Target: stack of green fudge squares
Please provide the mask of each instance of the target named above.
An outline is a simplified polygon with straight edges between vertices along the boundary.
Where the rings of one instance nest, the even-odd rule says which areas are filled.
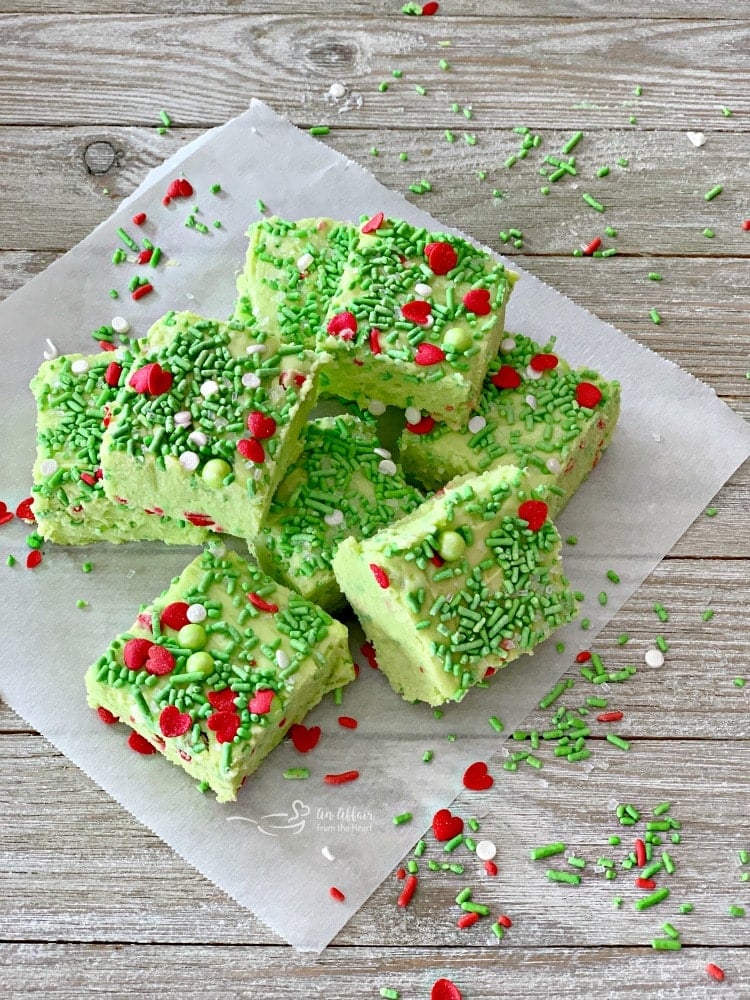
[[[44,363],[31,385],[38,404],[38,443],[33,492],[39,534],[56,543],[157,541],[206,547],[88,670],[88,700],[106,722],[121,721],[130,727],[129,745],[143,753],[161,752],[225,802],[296,722],[330,690],[354,678],[346,628],[330,615],[352,607],[375,648],[381,670],[404,699],[436,705],[461,700],[473,685],[534,647],[576,615],[575,600],[562,568],[560,538],[552,522],[607,448],[619,413],[619,386],[590,370],[574,370],[554,353],[554,339],[543,345],[505,329],[504,311],[516,277],[490,254],[451,234],[430,232],[379,213],[354,225],[329,219],[264,219],[252,225],[234,312],[227,322],[170,311],[140,341],[94,356],[69,355]],[[380,439],[386,407],[400,416],[401,437],[386,449]],[[226,550],[223,534],[244,540],[248,559]],[[317,416],[313,407],[322,399],[336,400],[333,416]]]

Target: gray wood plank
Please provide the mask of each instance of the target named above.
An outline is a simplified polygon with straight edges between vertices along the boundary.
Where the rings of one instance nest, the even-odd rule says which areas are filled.
[[[750,951],[742,948],[698,948],[675,955],[656,955],[642,948],[591,949],[567,947],[557,949],[512,947],[507,940],[497,947],[443,949],[362,947],[356,950],[332,948],[321,957],[293,955],[279,947],[176,947],[8,944],[0,947],[0,967],[9,1000],[29,995],[29,983],[34,982],[34,996],[79,1000],[84,990],[90,995],[159,997],[163,1000],[179,1000],[194,993],[199,982],[201,995],[211,998],[227,995],[282,997],[301,1000],[317,995],[328,997],[377,997],[382,986],[397,988],[403,1000],[427,1000],[436,978],[450,977],[466,1000],[507,1000],[521,995],[569,1000],[609,995],[612,987],[623,1000],[657,995],[662,1000],[715,998],[720,987],[704,971],[708,961],[720,965],[727,975],[720,995],[741,996],[750,975]]]
[[[101,15],[84,20],[17,14],[2,18],[3,49],[0,55],[0,124],[151,123],[163,106],[183,125],[212,125],[242,111],[252,96],[264,98],[302,124],[314,124],[331,113],[324,96],[333,81],[343,81],[363,96],[362,108],[351,114],[352,123],[380,128],[388,120],[419,130],[456,100],[474,105],[478,125],[503,126],[512,108],[513,124],[526,119],[535,126],[579,127],[581,102],[588,102],[588,124],[609,128],[625,123],[637,111],[641,128],[717,126],[733,132],[746,125],[750,100],[738,82],[745,67],[750,25],[747,21],[550,19],[543,31],[535,20],[479,18],[338,18],[309,32],[309,16],[195,15],[180,19],[139,15]],[[397,65],[406,70],[404,79],[380,95],[376,87]],[[454,69],[443,72],[437,63],[446,52]],[[414,94],[415,83],[427,87],[427,99]],[[723,120],[720,106],[729,105],[735,117]],[[633,98],[633,86],[643,84],[644,97]],[[451,46],[447,51],[437,45],[448,33]]]
[[[747,945],[747,920],[729,917],[728,905],[746,903],[747,889],[739,880],[737,850],[748,847],[750,832],[746,808],[750,754],[750,740],[669,741],[635,740],[628,755],[607,744],[597,747],[588,768],[554,760],[538,771],[527,768],[512,774],[493,763],[495,786],[489,793],[462,793],[453,812],[480,818],[479,836],[497,843],[499,876],[488,878],[479,861],[465,850],[451,856],[466,866],[463,876],[428,871],[426,859],[447,857],[431,836],[420,868],[418,894],[405,912],[395,904],[402,885],[392,873],[337,937],[336,944],[429,947],[485,946],[492,939],[487,921],[465,931],[455,925],[461,913],[453,898],[465,884],[474,887],[474,900],[486,903],[494,917],[505,912],[515,923],[507,942],[512,948],[646,945],[668,919],[681,931],[684,943],[715,947]],[[3,780],[0,795],[5,820],[0,831],[4,905],[0,914],[0,941],[274,944],[279,940],[254,917],[205,880],[39,738],[19,735],[2,737]],[[599,856],[622,860],[645,827],[620,828],[612,808],[615,802],[633,803],[647,821],[654,804],[671,800],[673,817],[681,823],[681,844],[668,846],[676,872],[657,875],[658,884],[670,887],[670,899],[652,911],[636,912],[633,903],[643,893],[633,885],[634,873],[622,871],[613,883],[594,870]],[[558,840],[587,861],[581,886],[554,885],[544,877],[547,867],[569,869],[562,856],[546,862],[529,861],[530,848]],[[695,913],[679,915],[680,904],[692,901]],[[293,969],[300,958],[287,951],[287,967]],[[607,842],[613,833],[623,837],[617,848]],[[619,910],[612,903],[617,894],[625,901]]]

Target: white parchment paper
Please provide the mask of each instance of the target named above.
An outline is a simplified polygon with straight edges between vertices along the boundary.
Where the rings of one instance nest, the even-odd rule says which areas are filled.
[[[558,522],[562,535],[577,534],[581,543],[565,552],[568,576],[588,597],[582,611],[593,623],[587,634],[576,623],[558,635],[570,651],[562,657],[551,643],[497,675],[487,691],[475,691],[438,721],[426,706],[408,706],[393,694],[382,676],[365,665],[339,708],[329,699],[308,719],[324,729],[318,748],[303,758],[287,743],[274,752],[230,807],[198,794],[189,778],[159,757],[143,758],[128,751],[122,727],[104,727],[86,706],[82,675],[115,633],[129,626],[140,603],[154,597],[195,553],[153,544],[65,549],[48,545],[43,565],[31,573],[22,564],[0,573],[2,601],[0,695],[111,795],[187,860],[297,948],[321,951],[459,790],[463,771],[473,760],[488,760],[502,741],[487,725],[488,715],[497,714],[510,732],[565,670],[575,652],[611,619],[750,451],[750,428],[703,384],[599,320],[525,272],[512,295],[507,325],[543,342],[554,332],[560,353],[575,365],[588,364],[622,382],[623,414],[608,454]],[[359,167],[295,128],[257,101],[248,112],[200,138],[147,177],[137,192],[88,238],[0,306],[0,413],[2,417],[0,496],[10,506],[27,494],[35,443],[33,400],[27,388],[49,336],[60,351],[92,350],[91,330],[122,313],[138,335],[170,307],[226,317],[234,298],[234,276],[244,257],[246,225],[258,217],[256,198],[289,219],[322,214],[352,220],[379,210],[434,229],[445,228]],[[134,304],[125,287],[135,267],[110,264],[119,225],[162,246],[170,263],[153,272],[156,293]],[[165,207],[160,202],[168,181],[182,173],[193,182],[195,198]],[[0,528],[5,549],[24,559],[27,528],[17,521]],[[332,788],[322,783],[324,773],[359,768],[360,781]],[[209,234],[186,229],[183,221],[196,203]],[[285,767],[310,766],[309,781],[283,780]],[[342,712],[359,720],[357,731],[341,729],[335,720]],[[129,221],[135,211],[147,211],[150,221],[139,231]],[[415,816],[410,824],[394,827],[391,817],[408,810]],[[344,903],[333,902],[327,893],[334,884],[347,895]],[[621,574],[619,587],[605,583],[609,567]],[[606,587],[610,602],[602,609],[596,595]],[[436,752],[430,765],[420,763],[428,747]],[[107,295],[112,286],[124,293],[115,303]],[[93,574],[80,572],[85,559],[94,562]],[[91,602],[85,612],[75,609],[79,597]],[[223,186],[220,195],[208,193],[215,181]]]

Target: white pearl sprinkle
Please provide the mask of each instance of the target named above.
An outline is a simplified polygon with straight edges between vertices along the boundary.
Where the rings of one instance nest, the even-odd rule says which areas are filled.
[[[88,360],[84,359],[78,359],[71,364],[71,371],[75,374],[83,374],[89,371],[89,364]]]
[[[469,431],[474,434],[484,429],[486,425],[486,419],[480,415],[474,415],[469,421],[467,426]]]
[[[427,328],[431,328],[434,324],[434,316],[431,314],[425,318],[423,325]]]
[[[206,608],[201,604],[197,603],[189,606],[186,612],[186,617],[188,622],[197,624],[203,622],[207,617],[207,613]]]
[[[373,449],[375,454],[384,459],[391,459],[391,452],[387,449],[381,447],[377,447]]]
[[[58,355],[58,351],[56,347],[52,341],[47,337],[46,342],[48,349],[43,351],[43,356],[45,360],[49,361],[55,359]]]
[[[179,462],[183,469],[190,472],[195,471],[199,464],[199,456],[194,452],[185,451],[179,457]]]
[[[531,366],[527,366],[526,370],[525,375],[528,380],[538,380],[543,376],[543,372],[534,370]]]
[[[253,344],[246,347],[246,354],[251,355],[265,353],[266,349],[266,344]]]
[[[686,135],[691,144],[695,147],[700,147],[704,145],[706,141],[706,138],[704,134],[700,132],[696,132],[688,131]]]
[[[421,420],[421,412],[417,407],[406,407],[405,414],[406,423],[415,424]]]
[[[346,92],[346,88],[342,83],[336,82],[331,85],[329,89],[329,95],[334,99],[339,99],[345,96]]]
[[[525,396],[525,401],[532,410],[536,411],[537,407],[537,402],[536,397],[530,394]]]
[[[394,475],[397,470],[396,464],[391,459],[383,459],[378,466],[378,471],[383,475]]]
[[[644,656],[644,660],[647,666],[654,668],[663,667],[665,660],[663,653],[658,648],[652,648],[647,650]]]
[[[111,321],[110,325],[117,334],[127,334],[130,330],[130,323],[123,317],[119,316],[115,316]]]
[[[325,523],[334,527],[343,523],[344,519],[343,512],[339,509],[334,509],[333,511],[325,515],[324,518]]]
[[[185,411],[179,411],[174,414],[173,420],[176,425],[182,427],[189,426],[192,422],[192,416],[190,411],[183,410]]]
[[[275,654],[275,658],[277,666],[282,670],[286,669],[289,664],[290,659],[288,654],[282,649],[278,649]]]
[[[193,430],[188,436],[188,441],[192,444],[198,447],[203,447],[209,442],[206,434],[199,430]]]
[[[242,385],[246,388],[250,388],[255,389],[259,387],[261,383],[259,376],[253,372],[246,372],[241,379]]]
[[[335,861],[335,857],[327,846],[324,846],[321,851],[321,852],[325,859],[331,862]]]
[[[200,393],[204,398],[208,398],[216,394],[219,390],[219,385],[215,380],[209,379],[202,383],[200,387]]]
[[[515,349],[516,345],[515,339],[511,337],[503,339],[501,343],[501,351],[504,353],[510,353]]]
[[[306,271],[309,266],[313,263],[314,257],[309,253],[303,253],[298,259],[296,263],[297,269],[300,271]]]
[[[561,463],[555,457],[551,457],[546,460],[545,464],[548,471],[555,475],[560,473],[562,469]]]
[[[260,481],[263,477],[264,473],[262,467],[256,466],[253,470],[252,474],[253,478],[256,482]]]
[[[475,853],[478,858],[483,861],[490,861],[496,856],[497,852],[496,846],[493,841],[484,840],[477,843]]]
[[[415,293],[422,298],[426,298],[431,296],[432,292],[431,286],[425,283],[417,282],[414,288]]]
[[[385,413],[386,407],[382,401],[375,399],[373,399],[368,402],[368,409],[369,413],[375,416],[379,416]]]
[[[43,476],[48,476],[52,475],[57,471],[58,465],[57,461],[51,457],[47,459],[43,460],[40,466],[40,471]]]

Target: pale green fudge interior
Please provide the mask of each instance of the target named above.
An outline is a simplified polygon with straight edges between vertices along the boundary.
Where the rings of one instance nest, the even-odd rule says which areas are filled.
[[[514,465],[525,469],[531,489],[540,489],[554,519],[595,466],[609,443],[620,412],[620,383],[606,380],[590,369],[573,369],[553,352],[554,339],[543,347],[523,335],[505,333],[499,354],[489,367],[477,408],[460,430],[438,422],[428,431],[423,423],[410,429],[408,422],[399,442],[399,457],[407,477],[427,489],[435,489],[453,477],[471,472],[479,473],[499,465]]]
[[[381,448],[373,421],[366,423],[351,414],[311,421],[304,429],[302,451],[276,492],[263,529],[255,541],[255,552],[262,568],[272,576],[329,611],[343,606],[344,601],[331,566],[336,547],[348,536],[367,537],[416,508],[422,500],[421,492],[406,483],[398,467]]]
[[[132,358],[125,384],[118,393],[111,422],[104,435],[101,454],[106,494],[142,506],[158,505],[170,515],[250,540],[257,534],[273,494],[285,470],[301,449],[300,434],[317,395],[317,367],[327,359],[301,349],[278,346],[273,338],[253,337],[247,326],[171,313],[148,335],[156,345]],[[132,384],[156,366],[156,378],[145,387]]]
[[[105,708],[172,761],[215,792],[219,802],[234,800],[244,779],[327,692],[350,682],[355,677],[345,627],[298,595],[291,593],[231,552],[221,556],[205,551],[149,606],[143,609],[132,629],[117,638],[85,675],[90,707]]]
[[[353,400],[366,409],[371,400],[420,410],[454,426],[461,426],[478,399],[487,364],[497,351],[503,328],[505,305],[515,277],[494,258],[458,237],[417,228],[401,221],[385,219],[375,232],[360,232],[358,244],[347,261],[337,292],[329,306],[319,344],[334,357],[333,367],[324,370],[320,391]]]
[[[547,505],[532,497],[529,511],[530,490],[519,469],[506,465],[478,476],[464,476],[400,521],[365,540],[347,538],[339,547],[332,563],[337,580],[376,650],[379,665],[394,689],[409,701],[418,700],[434,705],[463,698],[470,687],[484,678],[489,668],[500,668],[524,653],[531,653],[536,645],[575,616],[577,606],[562,568],[559,535],[550,520],[542,521]]]
[[[93,355],[65,355],[43,363],[30,385],[37,403],[37,453],[33,468],[33,509],[39,534],[46,540],[60,544],[81,545],[102,541],[117,543],[141,540],[161,540],[169,544],[200,544],[208,533],[185,520],[166,517],[157,503],[143,509],[106,497],[101,476],[100,451],[106,422],[110,419],[113,403],[125,379],[119,353],[103,352]]]
[[[241,319],[251,317],[259,330],[281,338],[286,344],[297,343],[309,349],[315,349],[320,328],[331,298],[336,290],[348,256],[357,239],[357,230],[353,226],[326,218],[316,218],[290,221],[275,217],[252,224],[248,232],[249,241],[245,266],[237,281],[238,298],[235,308],[235,316]]]

